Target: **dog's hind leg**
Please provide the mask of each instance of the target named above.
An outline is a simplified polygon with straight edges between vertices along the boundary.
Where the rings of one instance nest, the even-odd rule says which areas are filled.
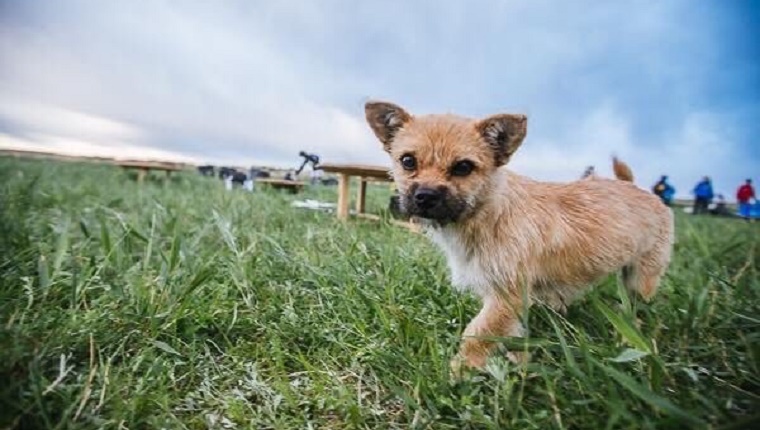
[[[660,246],[654,248],[640,257],[631,264],[622,268],[622,277],[624,285],[631,291],[638,293],[644,300],[649,301],[657,292],[661,279],[667,268],[670,256],[670,249],[666,246]]]

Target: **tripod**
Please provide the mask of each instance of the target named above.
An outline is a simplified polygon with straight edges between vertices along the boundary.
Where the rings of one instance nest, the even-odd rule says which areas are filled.
[[[303,157],[304,159],[300,167],[295,171],[295,176],[298,176],[308,163],[311,163],[313,170],[318,170],[318,165],[320,160],[318,155],[314,154],[309,154],[303,151],[299,151],[299,156]]]

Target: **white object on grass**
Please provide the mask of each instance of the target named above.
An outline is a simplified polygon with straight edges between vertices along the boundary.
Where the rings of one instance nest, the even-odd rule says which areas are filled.
[[[306,200],[297,200],[292,202],[291,206],[295,207],[316,210],[328,210],[333,209],[337,206],[332,203],[322,202],[315,200],[308,199]]]

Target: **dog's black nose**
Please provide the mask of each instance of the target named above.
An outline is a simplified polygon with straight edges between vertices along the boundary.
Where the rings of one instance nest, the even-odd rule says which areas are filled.
[[[414,199],[415,203],[419,208],[424,209],[429,209],[436,206],[442,201],[443,195],[441,191],[431,188],[421,187],[416,190],[414,194]]]

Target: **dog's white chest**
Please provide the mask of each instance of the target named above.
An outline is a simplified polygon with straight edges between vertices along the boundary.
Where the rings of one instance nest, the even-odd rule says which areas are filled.
[[[468,253],[464,245],[455,234],[445,231],[435,230],[430,233],[430,237],[442,250],[446,257],[451,277],[451,281],[454,287],[460,290],[471,290],[481,296],[487,295],[492,288],[493,280],[490,265],[485,262],[483,256],[476,252],[472,252]]]

